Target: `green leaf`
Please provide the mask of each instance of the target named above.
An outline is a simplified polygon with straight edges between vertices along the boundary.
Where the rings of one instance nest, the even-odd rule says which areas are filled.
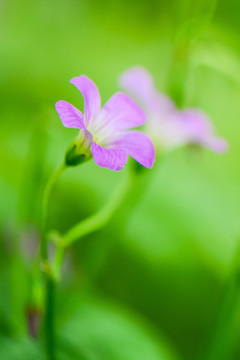
[[[31,359],[37,360],[41,360],[43,359],[38,344],[26,338],[19,338],[13,339],[2,337],[0,337],[0,359],[9,360],[33,360]]]
[[[88,354],[88,359],[101,360],[172,360],[176,359],[164,341],[139,319],[113,304],[88,297],[84,300],[80,300],[80,308],[65,325],[61,336],[63,341],[68,343],[72,350],[80,349],[82,353]]]

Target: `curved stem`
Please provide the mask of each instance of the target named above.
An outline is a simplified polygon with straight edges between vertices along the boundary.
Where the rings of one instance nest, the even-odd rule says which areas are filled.
[[[59,279],[60,277],[61,268],[64,258],[66,250],[62,247],[58,247],[56,250],[56,251],[53,263],[53,272],[56,279]]]
[[[41,247],[40,252],[42,263],[42,269],[44,273],[45,289],[45,306],[44,329],[44,334],[46,350],[46,355],[48,360],[55,360],[55,352],[54,329],[54,299],[55,287],[54,280],[52,276],[52,271],[48,262],[47,240],[46,231],[47,217],[49,201],[51,192],[54,185],[56,181],[65,168],[65,164],[62,164],[58,170],[51,176],[45,188],[43,196],[42,211],[42,224]]]
[[[126,194],[132,183],[133,177],[132,173],[128,172],[128,173],[122,180],[109,200],[101,209],[91,216],[84,220],[80,222],[68,231],[62,238],[64,247],[67,247],[82,237],[92,232],[97,230],[106,225],[106,224],[110,219],[118,207],[122,200],[125,194]]]
[[[129,169],[128,172],[123,178],[106,204],[98,211],[94,214],[82,221],[77,224],[73,227],[64,235],[59,237],[59,245],[57,248],[53,265],[53,270],[56,277],[58,278],[60,273],[61,266],[64,259],[65,249],[73,243],[86,235],[98,230],[106,225],[113,215],[124,198],[128,191],[132,185],[134,180],[134,173]]]
[[[45,310],[45,322],[44,326],[45,336],[45,342],[47,359],[50,360],[55,360],[55,344],[54,327],[54,323],[55,315],[54,317],[55,307],[55,283],[54,279],[50,276],[46,276],[45,282],[46,286]]]
[[[47,215],[49,202],[50,194],[55,183],[58,178],[64,170],[66,167],[64,162],[59,168],[50,178],[46,186],[43,194],[42,211],[42,228],[41,249],[41,257],[44,262],[44,260],[48,261],[47,246],[46,229]]]

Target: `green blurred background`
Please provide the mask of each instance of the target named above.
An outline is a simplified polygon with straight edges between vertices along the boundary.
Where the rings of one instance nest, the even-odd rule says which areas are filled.
[[[32,261],[39,236],[40,208],[43,187],[48,177],[61,164],[65,150],[77,132],[62,126],[54,107],[56,101],[63,99],[82,109],[83,103],[81,95],[69,82],[72,77],[85,74],[94,80],[100,89],[103,103],[117,90],[117,78],[121,72],[134,65],[143,65],[154,75],[158,89],[170,95],[179,105],[199,107],[208,113],[216,127],[218,134],[227,139],[230,145],[229,152],[220,156],[203,149],[183,148],[163,155],[152,172],[146,171],[140,178],[111,221],[104,229],[84,238],[73,246],[67,255],[56,299],[58,342],[58,359],[109,360],[143,360],[194,359],[219,360],[240,359],[239,333],[240,327],[239,280],[236,254],[240,235],[240,169],[239,164],[240,100],[240,4],[238,0],[150,0],[146,1],[74,0],[0,0],[0,119],[0,237],[0,358],[5,360],[20,359],[44,359],[41,342],[28,338],[26,315],[31,309],[33,298],[39,298],[38,289],[31,290]],[[92,161],[80,167],[68,170],[57,183],[51,199],[49,227],[64,232],[78,221],[93,213],[107,200],[125,172],[115,173],[99,167]]]

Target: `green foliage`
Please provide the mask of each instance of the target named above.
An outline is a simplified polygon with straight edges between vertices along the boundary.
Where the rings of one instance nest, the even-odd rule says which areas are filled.
[[[93,0],[88,1],[64,0],[21,1],[10,0],[0,3],[1,62],[0,73],[0,230],[0,359],[43,359],[43,350],[38,341],[28,340],[26,310],[31,305],[34,297],[38,297],[40,307],[42,294],[34,295],[32,280],[40,223],[40,210],[43,188],[48,176],[63,162],[65,151],[77,134],[76,130],[63,128],[54,108],[56,100],[64,99],[83,109],[83,102],[80,93],[68,83],[70,78],[83,74],[90,76],[99,86],[103,104],[117,89],[117,77],[124,70],[133,65],[144,65],[153,73],[158,88],[174,97],[181,107],[198,107],[209,114],[219,135],[227,139],[231,148],[225,155],[219,156],[208,151],[186,148],[177,150],[164,156],[152,172],[139,170],[139,176],[130,193],[107,227],[82,239],[81,243],[75,243],[64,261],[61,283],[56,305],[57,323],[57,360],[109,360],[157,360],[164,359],[204,360],[213,340],[219,311],[223,298],[228,296],[228,276],[240,232],[240,179],[239,154],[240,113],[239,90],[240,79],[239,4],[238,0],[200,1],[178,0],[127,1]],[[113,172],[97,167],[92,160],[79,167],[67,169],[52,192],[48,227],[64,233],[77,222],[98,210],[110,196],[125,174]],[[221,349],[225,341],[217,341],[218,360],[238,360],[240,351],[237,336],[239,329],[239,303],[235,301],[234,325],[229,329],[229,352],[226,356]]]
[[[30,360],[32,359],[39,360],[43,359],[41,353],[36,345],[31,340],[24,338],[11,339],[1,336],[0,339],[0,355],[2,359],[11,360],[16,360],[14,359],[23,360]]]
[[[70,348],[86,352],[85,353],[89,355],[88,359],[105,360],[112,359],[121,360],[119,359],[139,360],[148,358],[150,360],[172,360],[177,358],[167,349],[167,346],[161,338],[148,329],[146,325],[135,316],[133,316],[119,307],[108,302],[100,300],[96,295],[93,297],[88,297],[84,299],[79,298],[79,309],[67,322],[62,331],[63,345],[63,349],[66,342]]]

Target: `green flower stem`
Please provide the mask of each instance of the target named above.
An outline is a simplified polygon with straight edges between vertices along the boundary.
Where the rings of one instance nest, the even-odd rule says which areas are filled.
[[[55,309],[55,284],[56,286],[54,279],[50,276],[45,275],[45,286],[46,288],[45,307],[44,332],[45,340],[46,351],[46,355],[48,360],[54,360],[56,359],[55,354],[55,337],[54,328],[55,328],[54,324],[55,316],[54,317]]]
[[[227,277],[225,284],[223,288],[223,295],[217,316],[214,332],[211,345],[209,349],[208,354],[206,358],[208,360],[223,360],[231,358],[232,352],[236,338],[237,326],[235,316],[239,309],[240,301],[240,246],[238,245],[235,256],[231,265],[231,268]]]
[[[42,227],[41,248],[41,255],[42,261],[48,261],[47,246],[46,228],[48,208],[50,195],[53,187],[58,178],[65,169],[66,167],[64,162],[59,168],[50,178],[45,188],[43,196],[42,211]]]
[[[57,247],[53,263],[52,268],[55,280],[59,280],[61,271],[61,267],[63,262],[66,250],[66,249],[60,246],[58,247]]]
[[[77,224],[72,228],[64,235],[59,237],[59,245],[57,248],[52,268],[54,272],[56,278],[59,278],[60,271],[63,260],[64,259],[65,251],[70,245],[86,235],[98,230],[106,225],[109,221],[119,206],[131,187],[134,181],[135,173],[129,168],[127,174],[124,176],[114,192],[106,204],[97,212],[86,219],[82,221]]]
[[[44,324],[43,333],[44,333],[46,352],[46,356],[48,360],[55,360],[55,351],[54,328],[54,306],[55,284],[49,262],[48,262],[47,239],[46,233],[47,217],[50,195],[53,187],[58,178],[65,169],[65,164],[63,163],[60,167],[50,178],[45,188],[43,196],[42,211],[42,227],[41,246],[40,250],[42,265],[42,269],[44,274],[45,290],[45,303]]]
[[[123,178],[119,185],[107,203],[97,212],[93,215],[82,221],[69,230],[62,238],[64,247],[67,247],[82,237],[105,226],[112,216],[116,210],[130,187],[132,183],[133,178],[133,174],[129,171],[127,175]]]

